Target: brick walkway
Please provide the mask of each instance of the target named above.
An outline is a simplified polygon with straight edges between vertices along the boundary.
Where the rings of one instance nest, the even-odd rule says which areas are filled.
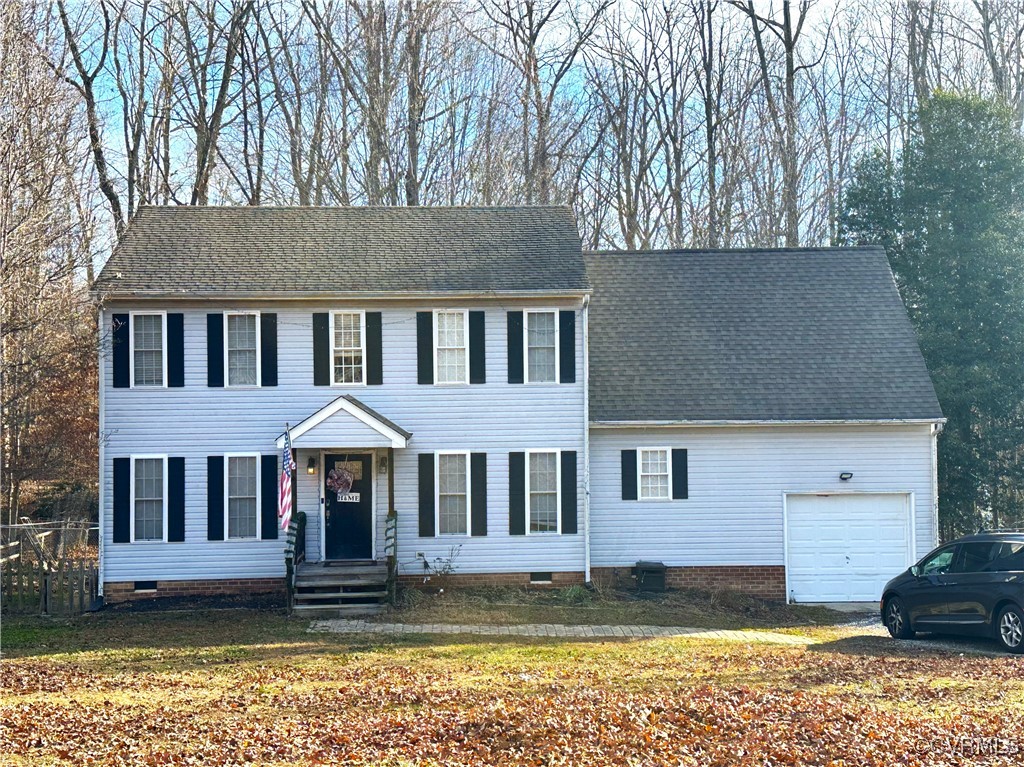
[[[385,623],[354,619],[329,619],[314,621],[309,630],[313,632],[395,634],[461,634],[498,636],[589,638],[668,638],[681,637],[742,642],[753,642],[795,645],[807,645],[815,642],[810,637],[755,630],[718,630],[684,627],[596,625],[531,624],[519,625],[490,625],[484,624],[466,625]]]

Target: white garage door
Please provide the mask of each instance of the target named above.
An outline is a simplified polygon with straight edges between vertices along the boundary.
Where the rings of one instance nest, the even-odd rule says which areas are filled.
[[[787,520],[788,550],[787,572],[791,599],[797,602],[870,601],[878,599],[886,582],[911,564],[910,527],[910,500],[908,494],[837,494],[833,495],[787,495]]]

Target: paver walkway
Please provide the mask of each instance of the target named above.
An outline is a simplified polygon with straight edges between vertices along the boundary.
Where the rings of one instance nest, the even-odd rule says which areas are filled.
[[[793,645],[807,645],[816,642],[809,637],[756,630],[720,630],[683,627],[669,627],[645,625],[581,625],[547,624],[497,625],[479,624],[470,625],[385,623],[356,619],[327,619],[314,621],[309,630],[313,632],[395,634],[462,634],[498,636],[589,638],[663,638],[682,637],[743,642],[754,642]]]

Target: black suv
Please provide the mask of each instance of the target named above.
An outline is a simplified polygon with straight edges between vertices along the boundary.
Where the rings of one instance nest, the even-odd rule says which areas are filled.
[[[1014,653],[1024,653],[1024,530],[1008,531],[985,531],[942,545],[886,585],[880,604],[883,623],[894,638],[911,639],[917,631],[992,636],[1007,650]]]

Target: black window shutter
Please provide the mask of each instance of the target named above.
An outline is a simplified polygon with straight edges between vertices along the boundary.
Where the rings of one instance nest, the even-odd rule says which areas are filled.
[[[112,314],[112,348],[113,388],[130,388],[130,314]]]
[[[435,537],[435,484],[434,453],[421,453],[418,458],[419,510],[419,537]]]
[[[278,454],[266,454],[261,456],[261,538],[265,540],[278,539],[277,505],[278,495]]]
[[[471,488],[472,495],[471,500],[471,536],[486,536],[487,532],[487,453],[472,453],[470,470]]]
[[[184,387],[184,332],[183,321],[184,315],[180,313],[167,313],[166,318],[167,346],[168,357],[167,362],[168,387]]]
[[[126,543],[130,541],[131,510],[130,485],[131,480],[130,473],[131,469],[130,458],[113,458],[113,543]]]
[[[434,352],[433,345],[433,312],[417,312],[417,380],[419,385],[433,385],[433,356]]]
[[[672,495],[673,499],[688,499],[688,478],[687,449],[672,449]]]
[[[525,464],[525,452],[510,452],[509,457],[509,534],[514,535],[525,535],[526,531]]]
[[[509,311],[507,315],[508,378],[508,384],[524,384],[523,349],[523,312],[517,312]]]
[[[185,457],[168,457],[168,525],[167,538],[169,542],[183,542],[185,538]]]
[[[315,386],[329,386],[331,382],[330,361],[329,313],[313,313],[312,318],[313,342],[313,374]]]
[[[366,312],[365,317],[366,330],[367,380],[367,385],[383,385],[382,333],[382,312]]]
[[[575,360],[575,332],[576,318],[575,311],[569,310],[559,311],[559,341],[560,345],[559,354],[559,371],[561,383],[575,383],[576,379]]]
[[[560,456],[561,464],[561,533],[566,534],[577,534],[577,451],[562,451]]]
[[[224,387],[224,326],[223,313],[208,313],[207,318],[207,349],[208,387]]]
[[[208,505],[207,536],[208,540],[224,540],[224,456],[208,456],[207,480],[208,498]]]
[[[622,476],[621,480],[622,492],[622,500],[637,500],[637,450],[623,450],[621,453],[621,468]]]
[[[471,384],[486,384],[485,322],[485,313],[481,311],[470,311],[468,315],[469,365],[469,379]]]
[[[261,355],[260,364],[261,386],[272,387],[278,385],[278,354],[277,313],[260,313],[260,327]]]

